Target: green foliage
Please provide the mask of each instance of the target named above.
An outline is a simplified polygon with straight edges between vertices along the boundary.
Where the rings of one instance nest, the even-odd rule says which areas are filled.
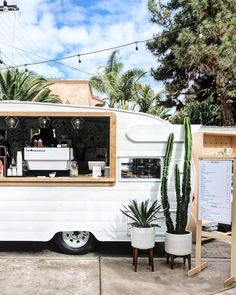
[[[155,93],[149,85],[142,83],[136,85],[136,94],[134,98],[136,105],[139,109],[140,112],[148,113],[149,114],[158,116],[163,119],[167,119],[170,117],[169,110],[168,108],[165,108],[161,106],[162,96],[163,92]]]
[[[56,95],[52,94],[50,89],[47,87],[52,84],[46,80],[46,79],[31,72],[25,73],[13,68],[14,69],[8,69],[4,71],[0,71],[0,100],[8,100],[31,101],[50,102],[57,103],[61,103],[60,98]]]
[[[117,56],[119,51],[113,51],[107,62],[108,63],[104,66],[99,67],[97,75],[91,77],[90,81],[90,85],[100,93],[108,95],[109,105],[111,107],[118,107],[127,109],[128,103],[134,101],[135,92],[136,86],[139,83],[140,79],[144,77],[145,73],[143,70],[135,68],[122,73],[123,65],[119,60]]]
[[[190,200],[191,186],[191,165],[192,143],[191,126],[189,118],[185,117],[184,120],[184,145],[185,151],[183,171],[183,178],[181,183],[179,167],[176,164],[174,173],[175,177],[175,186],[177,207],[176,214],[176,223],[174,228],[173,222],[171,217],[170,208],[168,197],[168,177],[169,167],[171,160],[173,148],[174,139],[174,135],[172,132],[169,136],[166,149],[163,171],[161,187],[161,194],[162,206],[164,210],[164,215],[165,215],[167,231],[170,233],[182,234],[185,233],[185,229],[187,224],[188,216],[188,208]]]
[[[207,126],[219,126],[222,124],[222,120],[220,108],[219,104],[213,103],[211,99],[207,99],[201,102],[197,101],[193,101],[186,103],[184,108],[181,109],[181,110],[170,117],[169,121],[174,124],[183,124],[184,119],[185,117],[189,117],[193,125],[194,124],[201,124]]]
[[[148,199],[139,203],[138,204],[137,200],[130,200],[130,202],[128,206],[123,205],[124,209],[120,211],[132,220],[132,226],[146,228],[156,226],[160,226],[155,222],[159,219],[157,215],[161,208],[161,206],[157,204],[157,201],[155,201],[151,204],[149,204],[149,200]]]
[[[108,97],[104,99],[108,104],[112,108],[116,107],[117,108],[129,110],[136,110],[158,116],[164,119],[168,119],[170,117],[169,110],[161,105],[162,97],[162,93],[156,93],[151,89],[150,85],[143,83],[143,79],[146,73],[143,70],[134,68],[123,72],[123,65],[118,58],[118,51],[113,51],[108,60],[105,66],[100,66],[98,69],[98,74],[90,78],[90,85],[101,94],[106,94]]]
[[[236,101],[235,89],[236,87],[236,73],[235,69],[236,57],[236,0],[190,0],[185,0],[181,1],[173,0],[166,1],[148,0],[148,7],[151,14],[151,21],[161,26],[163,30],[159,33],[155,35],[155,39],[147,44],[148,47],[156,57],[158,62],[158,68],[152,70],[152,74],[156,80],[164,81],[167,95],[166,104],[169,106],[176,106],[177,112],[184,107],[184,102],[189,102],[189,97],[200,102],[210,98],[210,97],[215,99],[210,103],[220,105],[221,119],[220,125],[233,125],[236,115],[233,111],[235,107]],[[199,85],[200,89],[194,86]]]

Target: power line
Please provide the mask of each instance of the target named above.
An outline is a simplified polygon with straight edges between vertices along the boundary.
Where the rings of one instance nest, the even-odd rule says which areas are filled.
[[[29,43],[24,37],[20,31],[21,39],[17,38],[19,37],[17,33],[16,37],[22,44],[22,40],[23,38],[24,42],[33,52],[31,52],[22,48],[12,45],[8,43],[8,39],[3,35],[1,31],[0,30],[0,35],[2,35],[6,42],[0,41],[0,44],[2,44],[6,46],[22,52],[26,54],[27,55],[31,55],[39,58],[45,60],[45,64],[46,62],[47,64],[48,58],[44,57],[45,56],[38,55]],[[77,68],[66,64],[62,62],[56,61],[55,63],[62,66],[76,71],[81,72],[88,75],[93,76],[94,74],[87,71],[83,70]],[[30,65],[34,63],[35,65],[40,64],[42,63],[40,62],[33,62],[25,61],[23,62],[25,63],[20,66]],[[16,19],[19,24],[24,30],[24,32],[28,35],[26,31],[19,18],[16,18]],[[3,18],[0,18],[4,23],[5,26],[6,24],[6,28],[7,30],[8,25]],[[31,38],[32,44],[34,43]],[[9,22],[10,20],[7,14]],[[17,66],[15,65],[15,67],[19,67]],[[4,70],[4,69],[5,68],[1,69]]]
[[[2,44],[6,46],[12,48],[10,49],[15,49],[15,46],[9,43],[10,42],[9,37],[10,39],[10,34],[7,35],[7,31],[9,27],[9,24],[5,21],[3,17],[0,17],[1,27],[3,28],[0,32],[0,34],[6,42],[0,41],[0,44]],[[29,62],[29,59],[26,60],[24,55],[22,55],[24,62],[25,63]],[[18,40],[18,35],[17,38]],[[6,31],[6,35],[5,33]]]
[[[27,45],[23,47],[25,48],[29,48],[36,56],[36,51],[32,46],[31,44],[34,44],[35,46],[35,40],[32,40],[32,39],[29,33],[28,34],[26,30],[24,27],[21,23],[18,16],[17,18],[16,16],[16,20],[18,24],[17,28],[17,32],[21,40],[20,39],[21,43],[23,38],[23,40],[25,45]],[[55,69],[54,68],[50,68],[46,70],[45,68],[46,67],[42,65],[39,69],[44,73],[44,76],[46,73],[46,77],[48,74],[48,72],[49,70],[52,77],[57,75],[57,73]],[[34,61],[33,58],[32,60]],[[28,40],[29,38],[29,42]]]
[[[21,45],[25,48],[30,48],[33,52],[34,50],[19,29],[19,26],[16,25],[16,38]],[[5,14],[4,16],[6,16],[7,19],[4,20],[4,17],[1,17],[1,21],[3,21],[6,26],[6,30],[10,27],[8,23],[10,23],[14,22],[13,21],[9,14]],[[44,75],[46,75],[48,74],[48,70],[46,71],[44,66],[40,65],[39,64],[39,68]],[[28,57],[27,56],[27,61],[24,61],[25,64],[31,62],[36,60]],[[17,15],[14,11],[13,13],[15,18],[14,21],[16,20],[16,21],[18,20]],[[54,71],[50,69],[49,69],[51,73],[53,73],[54,76],[55,70]],[[31,44],[35,44],[36,43],[32,41]],[[11,47],[13,52],[13,49],[17,49],[12,47]],[[26,35],[30,35],[28,34],[26,33]],[[10,43],[12,42],[8,42],[8,44]],[[11,46],[10,44],[9,48]],[[8,19],[8,22],[7,21]],[[14,47],[14,44],[13,45]]]
[[[13,61],[5,54],[1,51],[1,55],[2,55],[9,61],[11,65],[15,65]],[[4,64],[7,66],[5,63]]]
[[[12,44],[11,46],[9,43],[1,42],[0,40],[0,43],[11,48],[13,53],[13,49],[19,50],[19,51],[23,52],[28,55],[32,55],[36,57],[38,57],[42,59],[47,60],[47,58],[37,55],[34,51],[34,50],[26,39],[20,32],[21,38],[19,39],[18,37],[19,31],[18,29],[16,36],[18,40],[22,43],[22,36],[27,46],[35,53],[32,53],[23,49],[19,48],[18,48]],[[7,6],[7,4],[5,0],[4,2],[4,9],[1,10],[1,5],[0,8],[0,15],[1,13],[2,12],[13,11],[14,15],[15,16],[16,16],[15,11],[20,9],[13,9],[14,7],[17,8],[13,4],[12,9],[6,9],[5,6]],[[74,70],[85,73],[89,75],[93,75],[94,74],[84,71],[83,71],[71,66],[69,66],[63,63],[57,62],[59,64],[65,67],[67,67]],[[15,18],[23,29],[27,36],[28,36],[27,32],[25,31],[24,27],[20,22],[18,18]],[[11,60],[4,54],[5,58],[6,58],[12,63],[10,64],[15,66],[13,67],[17,67],[12,60]],[[5,22],[3,17],[0,18],[3,21],[6,26],[6,30],[8,29],[9,25]],[[8,42],[8,38],[6,38],[0,31],[0,33],[7,42]],[[11,22],[11,18],[10,20],[7,13],[3,15],[6,16],[8,18],[9,22]],[[29,64],[30,62],[26,61],[28,62],[24,62],[25,65]],[[51,70],[52,74],[54,71],[54,75],[56,73],[55,70]],[[41,67],[41,68],[45,73],[44,67]],[[11,66],[8,66],[4,63],[1,64],[4,64],[8,68]],[[14,30],[16,27],[17,26],[14,26]],[[9,4],[8,7],[10,7]],[[34,43],[33,41],[32,44]]]
[[[16,21],[16,16],[15,12],[13,12],[14,16],[13,24],[12,35],[12,45],[14,45],[15,39],[15,35]],[[14,62],[14,51],[12,47],[12,59]]]
[[[7,66],[7,64],[3,61],[2,56],[3,55],[4,55],[0,49],[0,67],[3,65]]]

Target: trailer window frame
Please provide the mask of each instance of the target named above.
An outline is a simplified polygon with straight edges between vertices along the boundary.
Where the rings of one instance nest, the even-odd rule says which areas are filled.
[[[119,157],[118,161],[119,165],[119,172],[118,170],[119,180],[121,182],[161,182],[162,177],[163,161],[163,156],[142,156],[138,155],[140,156],[130,156],[124,157],[126,156]],[[126,177],[122,177],[122,161],[126,160],[124,159],[156,159],[160,160],[160,177]]]
[[[15,176],[7,177],[0,177],[0,186],[59,186],[57,185],[66,186],[114,186],[116,179],[116,115],[111,112],[97,111],[85,112],[81,111],[77,112],[57,112],[44,111],[46,112],[37,111],[29,112],[31,111],[24,112],[16,111],[12,112],[4,111],[0,113],[0,118],[12,116],[17,117],[36,117],[47,116],[52,118],[55,117],[67,117],[71,118],[76,117],[104,117],[109,118],[109,154],[110,172],[109,176],[103,177],[94,178],[89,176],[69,177],[57,177],[53,178],[45,177],[35,177],[23,176],[13,177]]]

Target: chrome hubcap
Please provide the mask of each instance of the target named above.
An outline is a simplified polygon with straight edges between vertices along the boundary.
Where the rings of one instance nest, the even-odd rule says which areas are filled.
[[[78,248],[82,247],[87,244],[87,243],[89,239],[90,233],[87,231],[71,231],[69,232],[62,232],[62,237],[65,243],[69,246],[73,248]]]

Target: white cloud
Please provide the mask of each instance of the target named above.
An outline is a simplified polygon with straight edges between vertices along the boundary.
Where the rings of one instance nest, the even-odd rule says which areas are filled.
[[[90,1],[85,5],[81,5],[87,1],[59,0],[50,1],[48,0],[16,0],[15,3],[20,7],[20,13],[17,13],[15,25],[15,36],[13,41],[14,16],[9,12],[7,16],[2,14],[0,16],[0,25],[3,29],[0,33],[0,47],[3,53],[10,58],[13,57],[15,64],[23,64],[41,60],[36,56],[26,54],[18,50],[13,50],[8,46],[3,45],[1,42],[12,44],[17,47],[46,58],[51,59],[62,57],[66,55],[82,54],[131,42],[151,38],[158,28],[150,22],[146,0],[116,0]],[[145,43],[140,43],[138,54],[135,54],[135,45],[127,47],[120,48],[121,61],[125,64],[125,69],[135,67],[142,68],[148,71],[152,67],[156,67],[156,62],[150,51],[145,48]],[[105,51],[105,52],[83,56],[81,56],[82,63],[78,65],[78,58],[62,61],[71,66],[94,74],[99,66],[106,63],[108,57],[112,51]],[[49,76],[72,79],[89,79],[89,75],[55,64],[33,66],[40,73]],[[6,63],[10,63],[9,59]]]
[[[78,45],[78,44],[82,45],[86,45],[89,41],[89,39],[90,37],[86,27],[81,26],[75,27],[63,26],[59,31],[59,39],[61,43],[65,44]]]
[[[97,1],[95,5],[93,6],[96,8],[102,9],[108,11],[110,13],[125,13],[127,5],[129,5],[131,1],[125,1],[125,2],[118,0],[103,0],[101,1]]]

